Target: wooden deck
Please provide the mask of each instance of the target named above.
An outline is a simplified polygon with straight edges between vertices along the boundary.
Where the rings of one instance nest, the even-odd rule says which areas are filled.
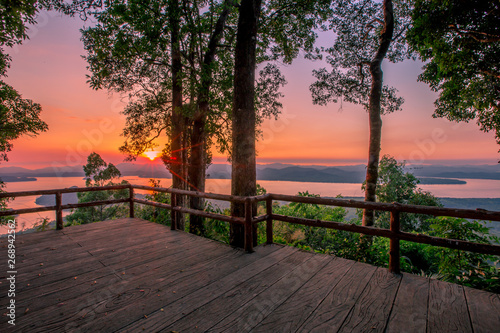
[[[9,326],[4,312],[0,323],[1,332],[248,332],[500,332],[500,299],[498,295],[407,274],[393,275],[385,269],[330,256],[315,254],[277,245],[257,247],[255,253],[249,254],[222,244],[138,219],[123,219],[67,228],[61,231],[51,231],[16,236],[16,326]],[[0,305],[3,313],[8,305],[7,259],[6,240],[0,240]]]

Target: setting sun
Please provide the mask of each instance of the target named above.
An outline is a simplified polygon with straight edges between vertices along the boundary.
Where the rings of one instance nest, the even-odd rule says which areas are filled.
[[[159,153],[158,151],[148,151],[143,153],[143,156],[147,157],[148,159],[152,161],[156,159],[158,157]]]

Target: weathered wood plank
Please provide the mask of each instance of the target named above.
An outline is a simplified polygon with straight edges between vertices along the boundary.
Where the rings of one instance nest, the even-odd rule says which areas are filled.
[[[134,332],[143,331],[157,332],[161,331],[167,327],[172,323],[180,319],[186,314],[194,310],[204,304],[230,290],[235,286],[245,281],[283,260],[297,251],[295,248],[283,247],[272,253],[239,269],[237,267],[233,268],[233,272],[229,273],[212,283],[205,283],[204,287],[192,292],[188,297],[181,298],[177,301],[165,304],[146,315],[147,316],[137,320],[130,325],[122,327],[119,331],[126,332]],[[253,256],[262,250],[260,247],[255,253],[249,254],[249,256]],[[264,248],[274,247],[276,245],[271,245]],[[228,266],[234,266],[235,261]],[[196,302],[202,302],[201,304]]]
[[[71,241],[69,238],[60,231],[45,231],[41,232],[26,234],[16,234],[16,241],[17,247],[22,248],[27,252],[34,248],[45,247],[53,246],[59,243],[67,243]],[[47,237],[44,235],[51,235]]]
[[[463,287],[458,285],[435,280],[431,280],[430,284],[427,332],[472,332],[471,322],[468,315],[468,311],[464,293]]]
[[[196,299],[189,297],[193,302],[185,307],[177,310],[187,314],[164,330],[169,331],[205,331],[214,326],[227,317],[231,309],[227,309],[227,304],[231,304],[232,309],[243,308],[255,299],[257,295],[271,287],[286,275],[313,257],[312,253],[297,252],[288,257],[240,284],[236,285],[230,290],[216,298],[209,294],[208,295],[200,294]],[[202,307],[201,304],[206,303],[207,299],[213,299]],[[194,307],[199,307],[195,310],[190,312]],[[213,297],[206,297],[209,295]]]
[[[144,225],[142,226],[126,227],[121,229],[115,230],[98,230],[87,233],[81,233],[71,234],[67,235],[69,239],[77,241],[81,244],[88,243],[98,243],[102,240],[104,244],[108,240],[113,241],[126,240],[131,241],[134,237],[145,236],[154,236],[155,233],[165,234],[165,227],[161,231],[152,229]]]
[[[70,331],[78,325],[83,327],[87,324],[93,327],[99,327],[98,321],[104,321],[109,312],[110,316],[128,305],[136,312],[140,312],[140,308],[135,307],[135,303],[144,298],[148,299],[152,302],[157,299],[156,294],[162,289],[169,290],[170,293],[166,292],[165,298],[171,295],[169,288],[181,287],[185,279],[189,277],[189,272],[194,269],[185,269],[182,265],[174,271],[147,270],[144,276],[134,276],[127,274],[119,274],[114,282],[104,286],[96,284],[88,287],[87,293],[80,293],[78,297],[64,300],[64,307],[56,305],[31,312],[29,316],[19,318],[19,324],[15,327],[25,331],[37,327],[49,332],[60,331]],[[198,273],[208,268],[214,262],[203,262],[194,266]],[[225,254],[241,256],[243,252],[229,249],[229,253],[226,248]],[[129,320],[125,315],[121,320]],[[54,313],[59,314],[54,317]],[[227,256],[222,258],[228,259]]]
[[[136,218],[123,218],[121,219],[109,220],[80,225],[76,225],[64,228],[63,233],[69,235],[69,234],[86,233],[96,230],[117,230],[121,228],[132,227],[140,225],[146,225],[151,224],[151,222]],[[158,224],[152,224],[160,226],[162,226]]]
[[[375,272],[376,268],[370,265],[359,263],[355,263],[340,280],[340,281],[326,297],[323,301],[314,311],[304,324],[299,328],[298,332],[335,332],[339,329],[358,299]]]
[[[61,294],[65,289],[70,291],[64,293],[62,297],[71,298],[71,289],[81,284],[92,285],[95,280],[110,275],[117,275],[121,280],[126,280],[134,278],[142,278],[147,279],[159,272],[163,275],[178,269],[194,265],[199,262],[212,260],[219,254],[228,252],[221,248],[215,249],[203,246],[182,249],[172,248],[168,253],[158,253],[155,259],[151,261],[146,261],[130,262],[129,260],[123,261],[120,266],[104,267],[89,271],[79,275],[76,275],[77,279],[70,277],[63,279],[54,279],[55,281],[48,281],[44,284],[36,287],[36,284],[30,287],[29,291],[18,296],[18,299],[23,300],[22,295],[27,295],[29,299],[40,296],[45,296],[51,293]]]
[[[306,269],[304,274],[295,275],[310,262],[330,258],[276,245],[255,248],[257,253],[248,254],[219,243],[138,219],[122,219],[66,228],[62,231],[51,231],[17,236],[19,262],[16,289],[17,327],[7,326],[5,320],[0,321],[0,332],[145,331],[150,332],[175,330],[192,331],[234,331],[237,327],[255,332],[326,332],[342,330],[379,332],[385,319],[386,331],[424,331],[460,331],[491,332],[500,327],[498,295],[435,281],[426,286],[425,279],[405,274],[400,283],[397,296],[393,296],[394,278],[382,278],[388,272],[383,269],[337,258],[322,268]],[[0,306],[7,301],[5,279],[8,261],[0,260]],[[0,238],[0,257],[6,257],[8,241]],[[429,294],[428,316],[424,305]]]
[[[189,254],[194,253],[199,256],[201,252],[206,251],[215,255],[219,250],[214,248],[214,244],[205,243],[195,248],[189,249],[186,245],[185,249],[178,244],[173,247],[173,243],[158,243],[155,249],[143,249],[134,253],[128,253],[124,261],[123,252],[115,257],[113,252],[97,256],[93,256],[87,251],[82,258],[78,258],[78,265],[75,265],[74,258],[66,256],[66,260],[60,262],[47,268],[45,264],[42,266],[39,265],[34,267],[35,269],[18,275],[19,284],[18,289],[19,291],[42,287],[50,283],[57,282],[61,280],[70,280],[86,272],[90,272],[108,265],[121,273],[125,271],[124,267],[134,267],[142,264],[146,264],[159,258],[165,263],[169,262],[171,256],[179,254],[189,257]],[[30,280],[29,286],[26,281],[28,276]],[[166,248],[169,244],[172,245],[170,249]],[[22,266],[20,271],[22,273]]]
[[[82,295],[100,294],[109,295],[109,286],[124,283],[131,285],[137,285],[144,279],[149,279],[154,280],[163,279],[166,275],[173,276],[172,271],[186,269],[185,260],[189,260],[193,262],[201,262],[205,259],[209,259],[209,256],[202,257],[203,249],[197,248],[190,251],[184,251],[182,254],[178,252],[172,255],[174,260],[170,260],[168,256],[149,263],[144,263],[141,265],[134,265],[132,269],[121,272],[110,269],[102,270],[108,274],[105,276],[81,283],[82,276],[75,276],[79,279],[67,278],[66,281],[70,288],[63,295],[59,292],[55,293],[45,294],[40,297],[33,296],[25,301],[18,302],[18,308],[22,311],[29,308],[31,315],[31,319],[33,319],[33,313],[38,310],[42,310],[52,306],[59,306],[64,305],[70,307],[76,304],[82,299]],[[212,252],[212,258],[218,255],[227,254],[227,249],[220,249]],[[45,288],[42,285],[38,290],[42,292]]]
[[[355,261],[346,260],[341,258],[337,258],[329,263],[311,279],[298,291],[284,303],[282,304],[270,314],[256,327],[252,329],[252,333],[283,332],[294,332],[299,328],[337,284],[351,267]]]
[[[88,252],[78,244],[74,242],[70,242],[72,243],[67,243],[61,246],[60,245],[44,247],[40,249],[34,253],[26,253],[22,247],[18,247],[16,253],[16,258],[19,263],[19,267],[23,269],[23,270],[27,269],[32,265],[38,265],[43,262],[46,263],[53,262],[57,262],[64,261],[64,259],[68,257],[68,252],[71,252],[72,256],[76,258],[83,253],[89,254]]]
[[[427,318],[427,308],[429,293],[429,279],[406,273],[404,273],[391,313],[386,331],[388,333],[392,332],[396,333],[403,332],[426,332]]]
[[[223,320],[209,330],[211,332],[247,332],[258,324],[276,308],[284,302],[300,288],[313,276],[332,260],[326,256],[315,256],[295,268],[274,284],[253,298],[253,299],[237,309]]]
[[[494,294],[479,290],[466,287],[464,287],[466,297],[474,333],[483,333],[500,331],[500,297],[498,294]]]
[[[384,268],[377,268],[375,274],[373,275],[353,309],[340,328],[339,332],[383,332],[385,328],[390,312],[393,303],[401,280],[401,276],[390,272]]]
[[[225,262],[235,262],[226,257],[219,256],[217,261],[203,262],[189,268],[177,270],[173,272],[167,271],[159,277],[146,279],[144,278],[134,279],[134,283],[125,280],[107,287],[97,293],[92,293],[67,303],[68,307],[64,308],[46,309],[50,312],[56,310],[62,314],[56,318],[47,318],[43,316],[36,321],[37,326],[51,332],[60,330],[67,331],[77,327],[83,331],[92,330],[92,327],[98,327],[103,332],[114,331],[128,322],[141,318],[152,309],[157,309],[162,305],[186,296],[208,283],[215,281],[235,268],[221,265]],[[237,263],[244,265],[257,260],[258,256],[247,256],[241,251],[225,247],[228,254],[234,253]],[[204,271],[206,280],[198,279]],[[221,268],[217,270],[210,270],[214,265]],[[197,278],[190,280],[191,275]]]

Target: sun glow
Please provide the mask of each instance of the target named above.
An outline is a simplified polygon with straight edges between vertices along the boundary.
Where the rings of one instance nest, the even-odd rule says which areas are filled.
[[[147,157],[148,159],[152,161],[156,159],[159,155],[159,152],[157,151],[148,151],[143,153],[143,156]]]

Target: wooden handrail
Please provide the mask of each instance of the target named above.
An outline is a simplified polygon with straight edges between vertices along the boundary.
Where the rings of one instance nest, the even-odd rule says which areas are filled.
[[[63,229],[63,219],[62,210],[67,209],[96,206],[100,205],[113,204],[129,202],[133,202],[133,189],[132,185],[129,184],[125,185],[117,185],[96,187],[74,188],[29,191],[5,192],[0,193],[0,198],[5,198],[46,195],[55,195],[56,206],[41,207],[24,209],[9,209],[0,211],[0,216],[6,216],[40,212],[47,211],[56,211],[56,229],[59,230]],[[112,200],[96,201],[85,203],[70,204],[62,205],[62,194],[66,193],[91,192],[109,190],[122,190],[127,189],[131,192],[128,199],[116,199]],[[130,211],[133,215],[133,207],[131,206]]]
[[[447,216],[454,217],[475,219],[493,221],[500,221],[500,212],[496,211],[490,211],[482,209],[471,210],[467,209],[459,209],[430,206],[406,205],[395,203],[368,202],[355,200],[312,197],[295,196],[278,194],[269,194],[273,200],[281,201],[305,203],[354,208],[367,209],[383,211],[393,211],[438,216]]]
[[[316,227],[320,227],[365,234],[372,236],[378,236],[396,240],[404,240],[413,242],[438,246],[461,250],[494,255],[500,255],[500,245],[484,244],[459,240],[436,237],[420,234],[416,234],[405,232],[387,229],[350,224],[339,222],[316,220],[303,218],[272,214],[273,220]]]
[[[134,199],[134,202],[137,203],[156,207],[161,208],[182,212],[213,219],[216,219],[231,223],[243,224],[245,223],[244,219],[236,217],[229,216],[197,210],[182,207],[151,201],[139,199]]]
[[[240,203],[244,203],[247,197],[236,196],[204,192],[183,190],[171,188],[165,188],[148,186],[140,185],[131,185],[132,188],[137,189],[153,191],[178,194],[210,199],[225,201],[235,202]],[[253,199],[258,197],[249,197]]]
[[[115,185],[111,186],[91,187],[77,188],[79,187],[71,188],[58,189],[42,190],[29,191],[9,192],[0,192],[0,198],[11,197],[32,196],[47,195],[60,193],[62,194],[66,193],[87,192],[99,191],[108,190],[114,190],[129,189],[132,185]]]
[[[253,225],[266,221],[266,243],[273,244],[273,220],[296,224],[354,232],[368,235],[385,237],[390,239],[390,254],[389,271],[399,274],[400,248],[398,243],[402,240],[492,255],[500,255],[500,245],[483,244],[459,240],[448,239],[400,231],[400,212],[422,214],[436,216],[445,216],[494,221],[500,221],[500,212],[480,209],[473,210],[423,206],[358,201],[354,200],[296,196],[277,194],[267,194],[256,196],[243,197],[220,194],[129,184],[97,187],[76,188],[0,193],[0,198],[11,197],[52,194],[56,196],[56,206],[0,211],[0,216],[4,216],[47,211],[56,211],[56,221],[57,229],[62,229],[62,210],[72,208],[87,207],[106,204],[129,203],[130,217],[134,216],[134,203],[168,209],[172,212],[181,212],[238,224],[243,224],[245,228],[245,251],[253,252]],[[281,201],[375,210],[391,212],[390,229],[385,229],[338,222],[317,220],[274,214],[272,209],[273,201]],[[153,191],[241,203],[245,203],[245,217],[237,217],[207,212],[178,206],[174,194],[170,205],[141,199],[136,199],[134,195],[134,189]],[[62,205],[62,194],[67,193],[110,190],[121,190],[129,189],[129,197],[125,199],[108,200],[83,203]],[[261,201],[266,201],[266,215],[252,217],[252,208],[253,204]],[[172,222],[171,228],[176,230],[176,225]]]

